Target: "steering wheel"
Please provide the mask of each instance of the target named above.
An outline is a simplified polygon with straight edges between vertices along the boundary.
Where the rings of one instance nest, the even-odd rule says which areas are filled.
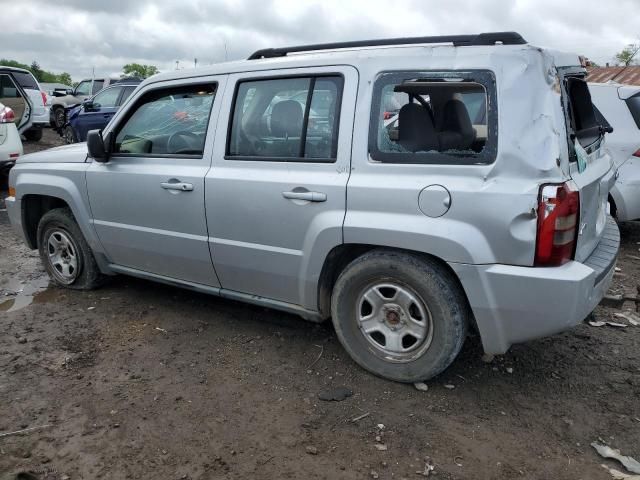
[[[200,140],[199,136],[192,132],[181,130],[183,131],[178,131],[171,134],[167,141],[167,153],[192,153],[194,149],[191,144],[186,138],[190,138],[198,141]]]

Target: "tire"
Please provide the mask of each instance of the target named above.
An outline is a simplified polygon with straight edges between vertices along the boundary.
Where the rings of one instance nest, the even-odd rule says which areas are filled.
[[[66,117],[65,112],[63,107],[56,107],[54,108],[53,117],[53,121],[54,127],[60,130],[63,128],[66,122]]]
[[[81,290],[88,290],[96,288],[103,284],[106,277],[100,272],[92,252],[73,216],[69,208],[59,208],[51,210],[44,214],[39,223],[37,231],[38,247],[41,259],[50,277],[55,284],[67,288]]]
[[[76,135],[73,129],[70,125],[67,125],[64,130],[63,135],[66,144],[69,144],[78,143],[78,140]]]
[[[406,253],[387,250],[374,250],[352,261],[340,275],[333,290],[331,305],[332,319],[336,333],[343,347],[360,366],[380,377],[401,382],[416,382],[430,379],[445,370],[453,361],[460,351],[465,339],[469,320],[469,311],[466,298],[454,276],[436,261]]]
[[[36,142],[41,140],[43,135],[43,129],[40,127],[34,127],[27,130],[24,134],[26,140]]]

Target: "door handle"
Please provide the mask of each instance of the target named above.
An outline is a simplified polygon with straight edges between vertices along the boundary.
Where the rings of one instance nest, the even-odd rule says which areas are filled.
[[[193,184],[189,183],[179,182],[163,182],[160,184],[163,189],[169,190],[188,191],[192,191],[193,189]]]
[[[308,191],[287,191],[282,193],[283,197],[287,199],[296,200],[301,200],[313,202],[322,202],[326,201],[327,197],[325,193]]]

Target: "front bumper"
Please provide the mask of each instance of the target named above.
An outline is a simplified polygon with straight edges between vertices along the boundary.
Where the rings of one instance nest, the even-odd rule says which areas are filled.
[[[10,196],[5,198],[4,201],[7,211],[10,223],[16,232],[22,240],[26,242],[26,239],[22,225],[22,218],[18,203],[14,197]]]
[[[573,261],[559,267],[536,268],[505,265],[487,265],[449,264],[458,276],[466,293],[480,333],[485,352],[491,354],[503,354],[511,345],[557,333],[579,324],[594,310],[606,293],[611,283],[620,242],[619,231],[615,221],[609,217],[603,237],[595,250],[583,264]]]

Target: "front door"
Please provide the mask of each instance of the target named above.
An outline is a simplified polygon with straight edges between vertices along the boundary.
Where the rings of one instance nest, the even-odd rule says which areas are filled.
[[[210,257],[205,212],[205,176],[210,167],[219,105],[226,77],[218,76],[164,84],[151,84],[137,93],[135,98],[117,116],[105,132],[105,136],[112,132],[112,156],[107,163],[93,162],[87,172],[87,185],[94,227],[110,262],[115,265],[171,278],[215,287],[219,285]]]
[[[358,74],[353,67],[341,66],[277,71],[277,75],[265,72],[230,75],[214,152],[213,167],[206,177],[206,209],[214,264],[223,288],[312,308],[306,301],[314,296],[307,294],[318,282],[309,263],[342,242],[342,226],[346,205],[346,186],[349,174],[352,130]]]
[[[92,98],[90,106],[84,105],[78,116],[77,127],[78,141],[86,141],[88,131],[96,129],[103,129],[108,123],[114,115],[117,110],[118,100],[122,92],[123,87],[119,86],[114,86],[105,89]]]

